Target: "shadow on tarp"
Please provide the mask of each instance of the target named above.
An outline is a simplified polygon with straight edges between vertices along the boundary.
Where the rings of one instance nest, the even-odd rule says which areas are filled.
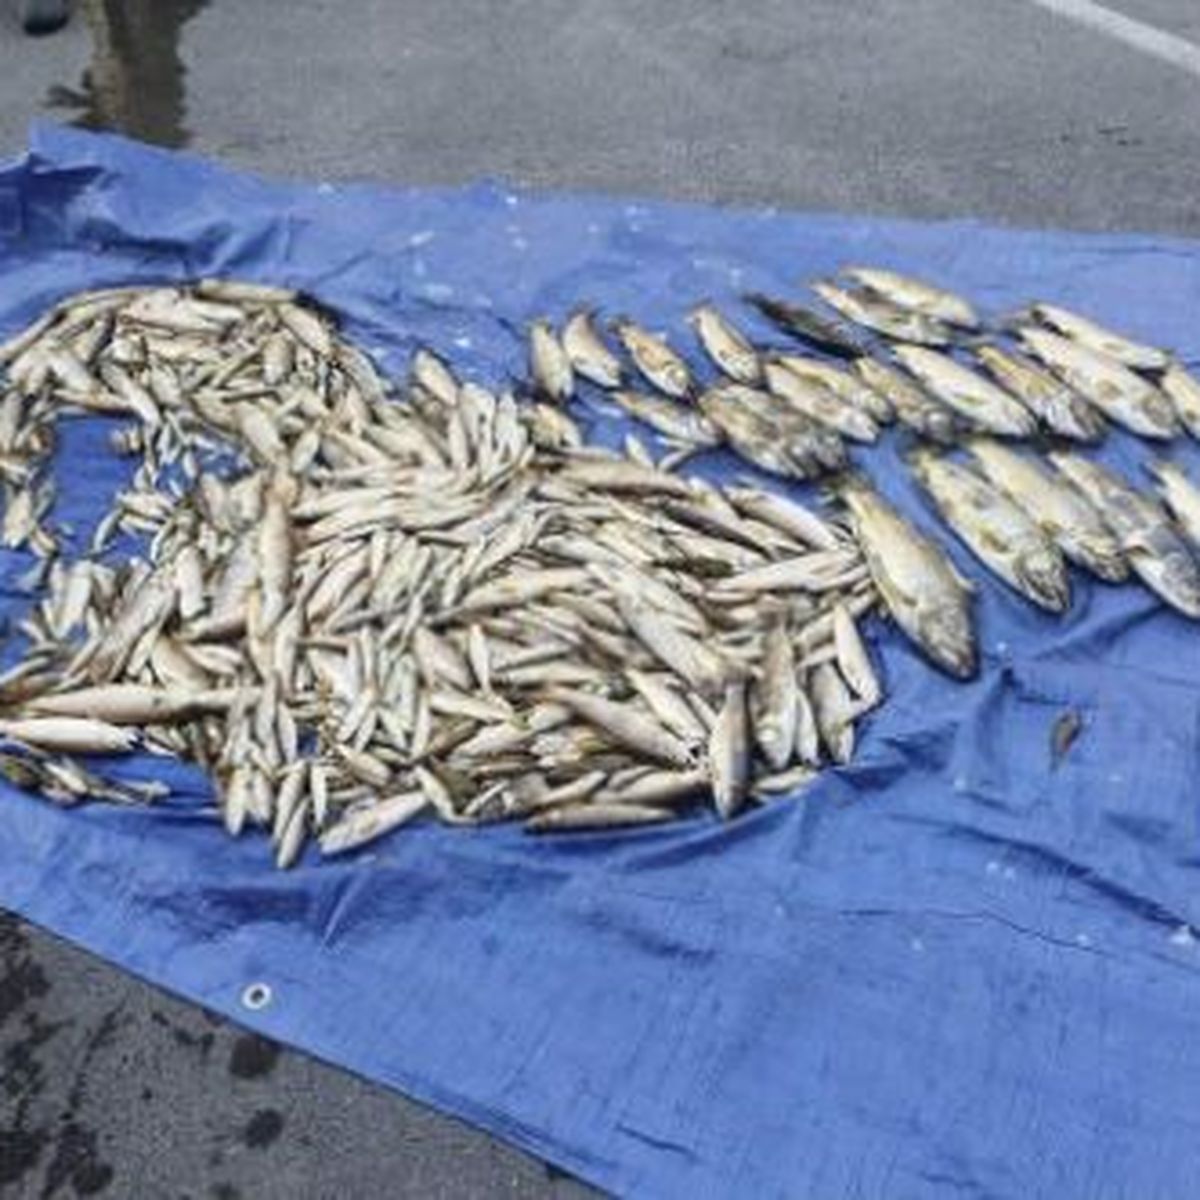
[[[0,851],[0,903],[142,976],[280,1039],[436,1105],[616,1192],[649,1196],[1188,1196],[1200,1174],[1200,984],[1197,756],[1199,633],[1136,587],[1109,588],[1078,577],[1071,614],[1050,620],[985,580],[978,600],[985,669],[977,683],[961,687],[927,669],[882,623],[873,623],[890,698],[866,724],[855,763],[725,829],[706,816],[619,839],[533,840],[512,829],[413,828],[352,859],[274,873],[264,838],[225,839],[199,773],[157,758],[131,765],[178,785],[175,798],[146,813],[96,806],[69,814],[7,791]],[[1200,357],[1200,244],[1168,239],[1010,231],[971,223],[924,224],[527,193],[493,185],[421,190],[274,184],[117,139],[37,126],[28,156],[0,172],[0,335],[72,291],[110,283],[221,274],[299,286],[340,312],[350,333],[392,374],[426,341],[472,376],[495,383],[522,368],[521,322],[589,299],[607,313],[629,312],[689,344],[683,312],[709,295],[765,340],[772,334],[735,300],[747,288],[781,292],[852,259],[928,274],[1000,313],[1036,296],[1079,306],[1137,335]],[[81,542],[130,468],[106,455],[99,422],[64,425],[58,511]],[[928,529],[930,516],[906,480],[896,445],[856,455],[889,494]],[[29,563],[14,553],[0,560],[0,613],[15,618],[30,601],[10,585]],[[1082,735],[1055,765],[1050,730],[1067,708],[1083,715]],[[611,442],[627,428],[593,398],[579,407],[594,436]],[[1146,449],[1114,435],[1103,456],[1135,474]],[[254,981],[271,985],[271,1004],[251,1013],[240,999]],[[694,469],[725,479],[745,468],[712,454]],[[1166,451],[1195,467],[1198,456],[1182,445]],[[983,573],[954,546],[964,571]]]

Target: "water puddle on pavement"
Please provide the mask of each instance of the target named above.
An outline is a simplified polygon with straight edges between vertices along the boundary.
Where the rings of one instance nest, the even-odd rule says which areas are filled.
[[[116,132],[163,146],[181,147],[191,139],[185,124],[186,108],[185,67],[178,51],[183,26],[209,4],[209,0],[78,0],[73,17],[86,23],[91,35],[92,57],[77,90],[59,85],[51,89],[46,102],[57,109],[77,111],[70,123],[86,128]]]

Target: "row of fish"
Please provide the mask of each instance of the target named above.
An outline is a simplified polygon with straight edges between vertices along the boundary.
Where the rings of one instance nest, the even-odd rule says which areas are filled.
[[[113,433],[114,450],[135,460],[133,479],[98,522],[87,552],[73,557],[47,509],[14,541],[38,552],[38,602],[19,626],[28,644],[22,658],[0,677],[0,774],[63,805],[88,795],[135,803],[157,797],[159,784],[107,781],[75,756],[146,749],[196,762],[210,774],[227,830],[269,829],[280,867],[296,862],[310,838],[328,855],[351,849],[428,813],[456,826],[520,818],[532,832],[646,826],[710,801],[722,817],[800,788],[827,764],[851,759],[857,723],[884,695],[858,624],[878,603],[871,568],[847,527],[783,496],[748,486],[718,487],[665,470],[635,438],[621,454],[589,446],[566,410],[461,382],[442,359],[420,350],[398,398],[326,317],[285,290],[212,280],[189,288],[114,289],[73,298],[0,349],[8,380],[3,396],[9,510],[43,481],[58,422],[79,414],[134,418]],[[146,553],[119,558],[116,537],[141,537]]]
[[[622,316],[610,326],[632,369],[606,343],[592,309],[577,309],[557,333],[549,320],[530,325],[530,372],[534,390],[551,401],[565,402],[582,379],[609,391],[614,402],[679,446],[703,449],[724,441],[754,464],[786,477],[806,479],[845,466],[844,440],[869,444],[893,420],[925,439],[951,445],[975,433],[1025,440],[1042,434],[1087,444],[1101,442],[1111,424],[1144,438],[1167,441],[1185,430],[1200,438],[1200,384],[1166,352],[1131,340],[1063,307],[1038,303],[989,330],[968,301],[941,289],[887,270],[851,267],[837,281],[817,281],[812,289],[837,315],[832,320],[804,306],[756,294],[747,299],[789,336],[846,362],[839,364],[777,347],[760,347],[710,302],[697,305],[687,318],[720,379],[703,387],[685,359],[661,336]],[[764,463],[761,447],[768,443],[784,448]]]

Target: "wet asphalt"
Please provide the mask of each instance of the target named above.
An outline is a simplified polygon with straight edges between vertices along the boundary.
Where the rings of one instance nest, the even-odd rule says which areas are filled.
[[[589,6],[566,0],[459,0],[449,5],[400,0],[80,0],[66,29],[39,40],[21,35],[12,0],[0,0],[0,156],[20,152],[29,120],[39,115],[188,148],[255,171],[309,178],[446,184],[494,175],[531,185],[929,217],[971,215],[1017,225],[1200,233],[1200,79],[1016,0],[614,0]],[[587,1189],[464,1125],[222,1022],[0,912],[0,1196],[214,1197],[580,1197]],[[1120,11],[1200,43],[1200,7],[1191,0],[1113,0]]]

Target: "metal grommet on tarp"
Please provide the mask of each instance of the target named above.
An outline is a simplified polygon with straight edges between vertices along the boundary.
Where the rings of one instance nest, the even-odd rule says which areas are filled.
[[[256,981],[247,985],[241,993],[241,1003],[244,1008],[253,1011],[260,1011],[268,1007],[273,999],[273,991],[269,984],[261,981]]]

